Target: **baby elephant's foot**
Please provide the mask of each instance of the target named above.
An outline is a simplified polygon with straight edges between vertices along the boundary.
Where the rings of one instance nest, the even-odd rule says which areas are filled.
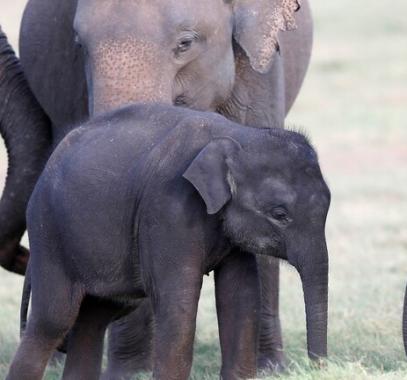
[[[267,354],[263,353],[259,353],[257,361],[257,367],[259,374],[280,374],[285,372],[287,368],[287,361],[283,351],[276,351]]]

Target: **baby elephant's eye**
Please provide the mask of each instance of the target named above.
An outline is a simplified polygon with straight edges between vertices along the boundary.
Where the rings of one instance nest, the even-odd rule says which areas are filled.
[[[291,218],[289,217],[288,212],[285,208],[281,207],[275,207],[271,209],[269,213],[272,218],[280,223],[287,225],[288,224],[291,222]]]

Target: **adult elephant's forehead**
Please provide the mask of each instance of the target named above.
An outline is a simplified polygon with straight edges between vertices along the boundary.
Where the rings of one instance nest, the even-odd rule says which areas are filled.
[[[90,34],[94,36],[99,32],[111,37],[120,34],[136,34],[140,36],[147,36],[151,39],[170,35],[172,31],[178,31],[183,29],[203,27],[207,26],[212,28],[218,24],[222,24],[231,17],[231,7],[222,0],[209,0],[205,1],[187,0],[182,2],[175,0],[79,0],[75,18],[75,29],[81,34]]]
[[[156,36],[164,14],[157,6],[156,2],[145,1],[123,0],[78,0],[78,4],[75,17],[74,26],[77,32],[83,37],[85,36],[99,38],[106,36],[113,38],[119,37],[121,35],[127,35],[136,33],[145,35]]]
[[[153,2],[156,2],[159,8],[165,7],[167,16],[168,14],[172,20],[181,24],[189,22],[192,23],[197,23],[205,21],[209,24],[213,24],[214,21],[224,21],[224,18],[231,16],[231,6],[227,4],[224,0],[207,0],[205,1],[189,0],[182,1],[182,3],[178,0],[171,0],[163,2],[162,0],[157,0]]]

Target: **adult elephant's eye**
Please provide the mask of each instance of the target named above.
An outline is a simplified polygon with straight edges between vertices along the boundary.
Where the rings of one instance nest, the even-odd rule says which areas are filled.
[[[198,35],[195,33],[187,33],[189,34],[183,36],[178,40],[176,48],[174,50],[174,54],[177,59],[180,55],[181,55],[189,51],[192,47],[194,42],[198,39]]]
[[[193,39],[186,39],[179,41],[179,42],[177,46],[177,52],[179,53],[183,53],[189,50],[192,46]]]

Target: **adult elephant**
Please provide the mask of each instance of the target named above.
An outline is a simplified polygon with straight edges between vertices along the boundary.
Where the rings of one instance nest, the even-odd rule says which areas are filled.
[[[0,132],[5,141],[9,158],[9,166],[5,186],[0,203],[0,265],[4,268],[15,273],[24,274],[29,252],[23,247],[19,243],[25,229],[25,211],[27,203],[37,179],[41,172],[50,151],[51,122],[40,106],[29,88],[19,62],[0,26]]]
[[[91,115],[96,115],[133,102],[153,102],[170,103],[195,109],[216,111],[237,122],[256,127],[281,126],[299,91],[309,63],[312,41],[312,21],[308,2],[303,0],[301,10],[298,0],[150,0],[29,0],[23,19],[20,44],[21,58],[30,84],[37,98],[53,122],[53,142],[57,143],[75,124]],[[284,367],[284,361],[278,307],[279,263],[267,258],[261,267],[262,303],[259,366],[263,368]],[[124,324],[118,323],[112,329],[109,354],[109,369],[128,372],[149,366],[148,356],[141,347],[147,347],[149,324],[143,316],[136,315]],[[297,30],[289,33],[279,33],[284,30],[294,29],[296,23]],[[135,323],[143,328],[134,330]],[[129,356],[138,358],[129,362]]]

